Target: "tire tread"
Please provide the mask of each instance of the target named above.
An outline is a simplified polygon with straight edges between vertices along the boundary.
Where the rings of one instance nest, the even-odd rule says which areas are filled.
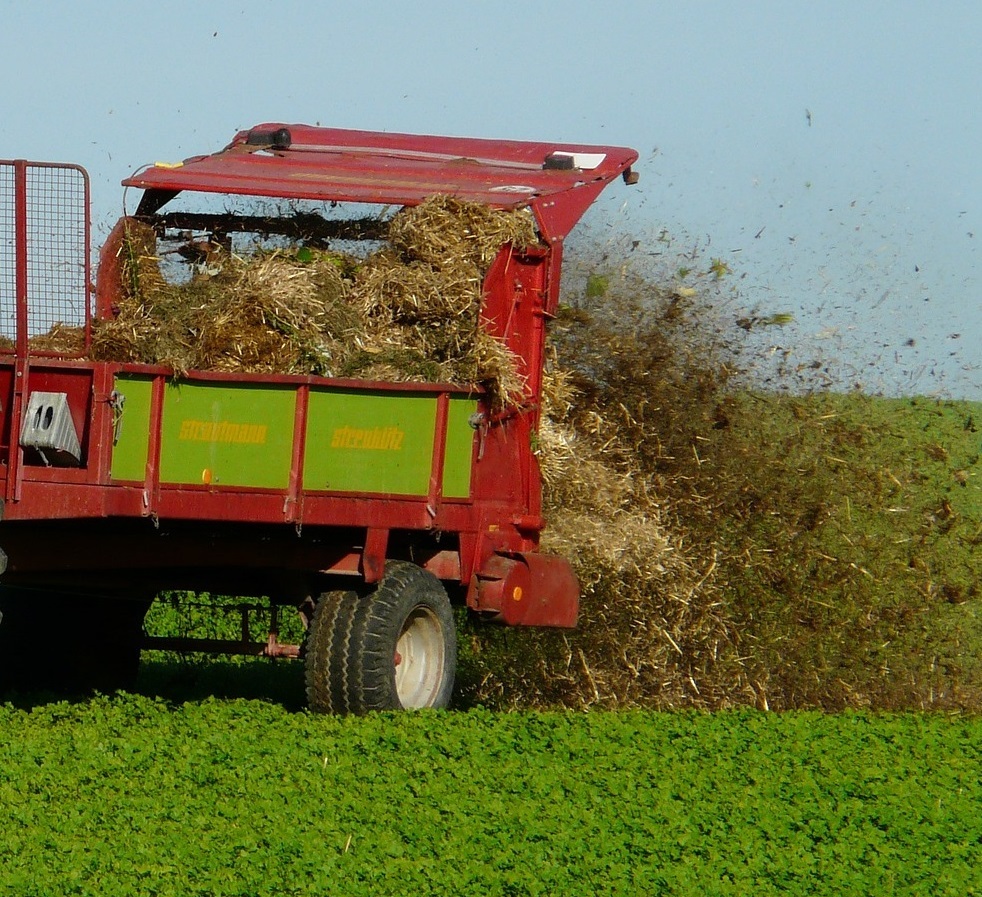
[[[400,631],[407,617],[421,603],[433,608],[443,620],[446,643],[446,679],[434,704],[439,707],[447,706],[451,694],[456,656],[456,635],[448,599],[442,585],[432,574],[409,562],[388,561],[383,579],[374,590],[364,596],[350,590],[325,592],[317,602],[307,635],[305,681],[309,706],[314,712],[363,714],[371,711],[402,709],[395,687],[393,655]]]

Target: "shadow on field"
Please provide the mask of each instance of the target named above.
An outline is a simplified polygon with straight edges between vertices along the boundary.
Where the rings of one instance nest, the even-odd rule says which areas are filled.
[[[142,662],[135,690],[139,694],[161,698],[172,703],[196,702],[213,698],[224,700],[258,700],[278,704],[291,711],[300,711],[306,708],[303,664],[297,661],[281,660],[250,659],[245,661],[222,658],[190,659],[185,660],[159,659],[150,652]]]
[[[125,691],[162,700],[174,706],[211,700],[239,700],[260,701],[278,705],[291,712],[306,710],[303,667],[300,662],[260,660],[243,661],[223,659],[161,659],[150,654],[141,663],[137,680],[133,688]],[[57,691],[17,689],[0,692],[0,703],[8,703],[19,709],[30,711],[35,708],[62,702],[82,704],[90,700],[95,692],[77,692],[68,687]]]
[[[174,707],[209,701],[258,701],[276,705],[291,713],[307,711],[303,662],[286,660],[207,658],[178,658],[147,651],[142,662],[134,688],[119,691],[161,700]],[[57,703],[84,704],[101,692],[74,692],[65,689],[59,690],[0,690],[0,701],[25,711]],[[480,687],[479,670],[462,655],[451,711],[467,711],[478,703],[475,697]]]

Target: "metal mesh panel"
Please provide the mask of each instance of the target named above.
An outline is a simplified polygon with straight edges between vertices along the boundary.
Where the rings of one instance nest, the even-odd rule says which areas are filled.
[[[28,225],[28,294],[30,335],[45,333],[57,322],[82,327],[86,321],[88,297],[87,179],[81,170],[73,167],[30,166],[27,173]]]
[[[16,163],[0,163],[0,314],[0,335],[14,340],[16,333],[16,268],[19,252],[26,252],[27,274],[28,337],[47,334],[56,323],[80,328],[86,326],[89,310],[89,283],[88,180],[84,170],[74,166],[27,162],[25,174],[26,247],[18,247],[16,239],[18,178]]]
[[[15,229],[14,167],[9,164],[1,164],[0,169],[0,337],[14,339],[16,326],[15,311],[16,306]]]

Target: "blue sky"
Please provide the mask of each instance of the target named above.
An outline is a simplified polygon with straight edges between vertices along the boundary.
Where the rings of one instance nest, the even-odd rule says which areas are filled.
[[[982,397],[982,310],[977,245],[982,238],[982,111],[976,95],[982,82],[982,5],[968,2],[713,2],[415,3],[183,2],[156,4],[107,0],[98,4],[0,2],[0,72],[5,88],[0,119],[0,156],[79,162],[91,172],[95,234],[103,233],[120,211],[120,180],[146,162],[177,159],[218,148],[237,130],[268,119],[371,129],[630,145],[640,150],[642,181],[632,189],[616,183],[584,221],[580,242],[622,234],[655,248],[663,230],[676,248],[698,245],[706,257],[721,257],[734,270],[726,314],[792,312],[796,322],[760,337],[802,363],[817,354],[836,361],[837,384],[890,392]]]

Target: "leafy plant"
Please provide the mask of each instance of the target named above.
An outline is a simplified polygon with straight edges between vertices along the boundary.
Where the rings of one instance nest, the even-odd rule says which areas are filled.
[[[730,713],[712,715],[631,713],[415,713],[343,719],[292,713],[262,701],[207,701],[170,705],[158,699],[122,695],[74,704],[38,704],[31,710],[0,709],[0,891],[44,895],[236,895],[275,892],[290,895],[396,893],[474,895],[542,895],[562,893],[787,894],[926,893],[962,897],[981,888],[982,798],[976,785],[982,722],[961,717]]]

